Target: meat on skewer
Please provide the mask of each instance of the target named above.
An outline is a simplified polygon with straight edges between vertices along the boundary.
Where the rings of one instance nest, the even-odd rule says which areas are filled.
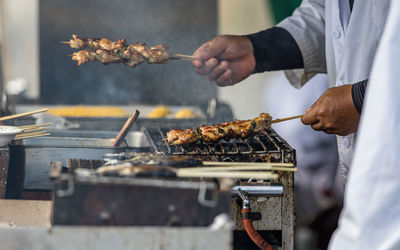
[[[139,64],[146,62],[150,64],[157,63],[165,63],[169,60],[176,59],[171,57],[167,51],[167,46],[161,44],[151,47],[146,46],[144,43],[138,43],[127,45],[125,39],[121,39],[116,42],[113,42],[105,38],[81,38],[76,35],[72,35],[72,39],[68,42],[62,42],[69,44],[71,48],[80,49],[89,48],[90,50],[81,51],[73,53],[72,59],[78,61],[78,65],[90,62],[99,61],[104,64],[115,63],[122,63],[130,67],[134,67]]]
[[[180,54],[174,54],[170,55],[167,51],[168,47],[163,44],[150,47],[143,43],[127,44],[125,39],[121,39],[116,42],[111,41],[105,38],[81,38],[74,34],[69,42],[63,41],[60,43],[69,44],[71,48],[78,49],[83,49],[87,48],[90,50],[81,51],[77,52],[72,55],[72,59],[78,61],[78,65],[90,62],[99,61],[105,64],[114,63],[122,63],[130,67],[134,67],[139,64],[146,62],[150,64],[166,63],[170,60],[193,60],[197,59],[192,56]]]
[[[126,43],[126,39],[121,39],[116,42],[113,42],[108,39],[104,38],[81,38],[77,35],[73,33],[72,38],[69,42],[62,42],[69,44],[71,48],[78,49],[83,49],[88,48],[94,50],[100,49],[111,50],[120,50],[124,47]]]
[[[232,122],[228,122],[216,125],[203,126],[199,128],[194,130],[190,129],[183,130],[177,129],[167,132],[167,140],[169,144],[176,145],[182,145],[187,144],[194,143],[198,141],[209,142],[217,142],[222,139],[227,140],[234,138],[246,138],[256,133],[266,130],[270,127],[270,123],[272,118],[269,114],[265,113],[261,113],[260,116],[255,118],[251,120],[237,120]]]
[[[130,67],[133,67],[146,61],[151,64],[154,63],[164,63],[169,60],[169,56],[167,52],[156,49],[155,50],[152,46],[146,54],[146,57],[142,54],[129,46],[128,48],[120,50],[114,50],[116,51],[102,49],[92,50],[86,50],[80,51],[73,53],[72,60],[76,60],[79,66],[80,65],[85,63],[98,61],[104,64],[117,63],[122,63]]]

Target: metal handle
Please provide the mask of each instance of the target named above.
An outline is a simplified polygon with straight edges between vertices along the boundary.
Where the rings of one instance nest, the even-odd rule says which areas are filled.
[[[60,184],[61,186],[63,182],[66,181],[67,187],[66,189],[61,189],[57,190],[56,195],[59,197],[64,197],[72,195],[74,192],[74,183],[72,175],[68,174],[61,174],[60,177]]]
[[[216,190],[213,190],[212,200],[208,200],[206,199],[207,187],[207,183],[205,182],[204,182],[200,183],[198,198],[198,202],[202,205],[206,207],[214,207],[217,205],[218,199],[218,194]]]

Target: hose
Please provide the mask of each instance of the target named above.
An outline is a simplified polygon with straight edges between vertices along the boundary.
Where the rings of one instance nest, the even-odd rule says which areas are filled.
[[[243,208],[241,211],[243,218],[242,223],[243,221],[244,228],[248,235],[251,239],[260,249],[265,250],[275,250],[277,249],[273,247],[268,243],[267,243],[255,229],[252,223],[252,219],[250,218],[251,212],[250,208]]]

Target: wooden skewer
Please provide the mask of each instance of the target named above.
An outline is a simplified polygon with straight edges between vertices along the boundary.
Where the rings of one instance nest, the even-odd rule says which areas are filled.
[[[176,60],[183,60],[192,61],[196,59],[184,58],[179,58]]]
[[[294,164],[292,163],[279,163],[261,162],[220,162],[208,161],[204,161],[201,163],[205,166],[267,166],[274,167],[272,166],[281,167],[294,167]]]
[[[8,120],[22,117],[31,115],[39,113],[47,112],[48,110],[48,108],[46,108],[38,110],[22,113],[8,116],[0,117],[0,121]]]
[[[176,173],[178,177],[193,177],[214,178],[233,178],[248,179],[252,178],[261,179],[270,179],[275,180],[279,178],[279,174],[272,173],[268,172],[265,173],[261,172],[245,172],[241,171],[233,172],[235,171],[223,172],[210,172],[202,171],[196,172],[186,171],[188,172],[183,171],[179,171]]]
[[[219,171],[217,172],[224,171],[239,171],[260,170],[266,170],[281,171],[296,172],[297,168],[278,167],[264,166],[231,166],[223,167],[225,166],[222,166],[218,167],[200,167],[182,168],[178,170],[181,171],[186,171],[191,172],[195,171],[199,172],[204,171]]]
[[[19,134],[14,137],[17,138],[28,136],[32,136],[44,134],[50,134],[46,131],[40,131],[40,132],[24,133]]]
[[[180,54],[172,54],[173,57],[177,57],[184,60],[197,60],[198,58],[188,55]]]
[[[298,116],[294,116],[285,118],[272,120],[270,123],[272,124],[281,122],[294,119],[300,118],[304,115],[296,115]]]
[[[26,129],[38,127],[45,127],[53,125],[50,123],[47,123],[43,124],[33,124],[31,125],[17,126],[22,129]]]
[[[116,137],[112,142],[111,146],[114,147],[120,146],[130,129],[137,119],[140,113],[138,110],[135,110],[130,116],[125,123],[120,131]]]
[[[35,127],[37,128],[32,128],[24,129],[23,133],[31,132],[40,131],[44,131],[47,129],[43,127],[44,128],[40,127]]]
[[[49,132],[44,130],[42,131],[35,131],[29,132],[31,131],[23,132],[21,133],[16,135],[17,137],[23,135],[39,133],[43,133],[43,132],[47,133]]]
[[[45,134],[33,135],[27,136],[17,137],[13,139],[15,140],[19,140],[33,138],[45,136],[49,136],[50,134],[51,133],[47,133]]]
[[[65,44],[70,44],[70,42],[66,41],[60,41],[60,43]]]

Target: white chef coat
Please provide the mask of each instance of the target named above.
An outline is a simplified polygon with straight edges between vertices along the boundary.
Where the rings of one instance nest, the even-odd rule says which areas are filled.
[[[338,161],[336,142],[336,137],[313,130],[310,126],[303,126],[299,120],[290,121],[274,124],[273,129],[277,131],[292,147],[296,149],[297,167],[301,170],[295,173],[295,193],[297,225],[303,225],[308,223],[313,219],[321,212],[331,207],[336,202],[335,197],[326,195],[328,191],[333,192],[335,189],[335,180]],[[326,91],[328,87],[326,74],[319,74],[312,78],[304,87],[299,90],[294,88],[290,85],[282,72],[274,72],[268,80],[263,96],[263,110],[269,110],[272,117],[278,118],[287,117],[299,114],[312,104],[320,95]],[[290,105],[281,105],[281,103],[290,103]],[[277,97],[276,93],[280,93]]]
[[[308,81],[316,73],[328,73],[328,82],[330,87],[354,83],[368,79],[376,50],[380,39],[387,14],[390,0],[355,0],[351,17],[350,12],[349,0],[303,0],[301,5],[292,15],[277,25],[284,28],[292,35],[299,47],[303,57],[304,69],[284,72],[293,86],[300,87]],[[347,136],[338,136],[337,140],[338,146],[340,169],[344,182],[352,159],[356,134],[351,134]]]
[[[339,227],[332,239],[330,246],[330,250],[352,249],[356,250],[373,249],[377,250],[400,249],[400,198],[399,194],[400,188],[400,86],[399,82],[400,76],[400,1],[396,0],[391,2],[391,8],[381,43],[378,49],[365,99],[354,158],[349,176],[345,199],[344,208],[339,221]]]

